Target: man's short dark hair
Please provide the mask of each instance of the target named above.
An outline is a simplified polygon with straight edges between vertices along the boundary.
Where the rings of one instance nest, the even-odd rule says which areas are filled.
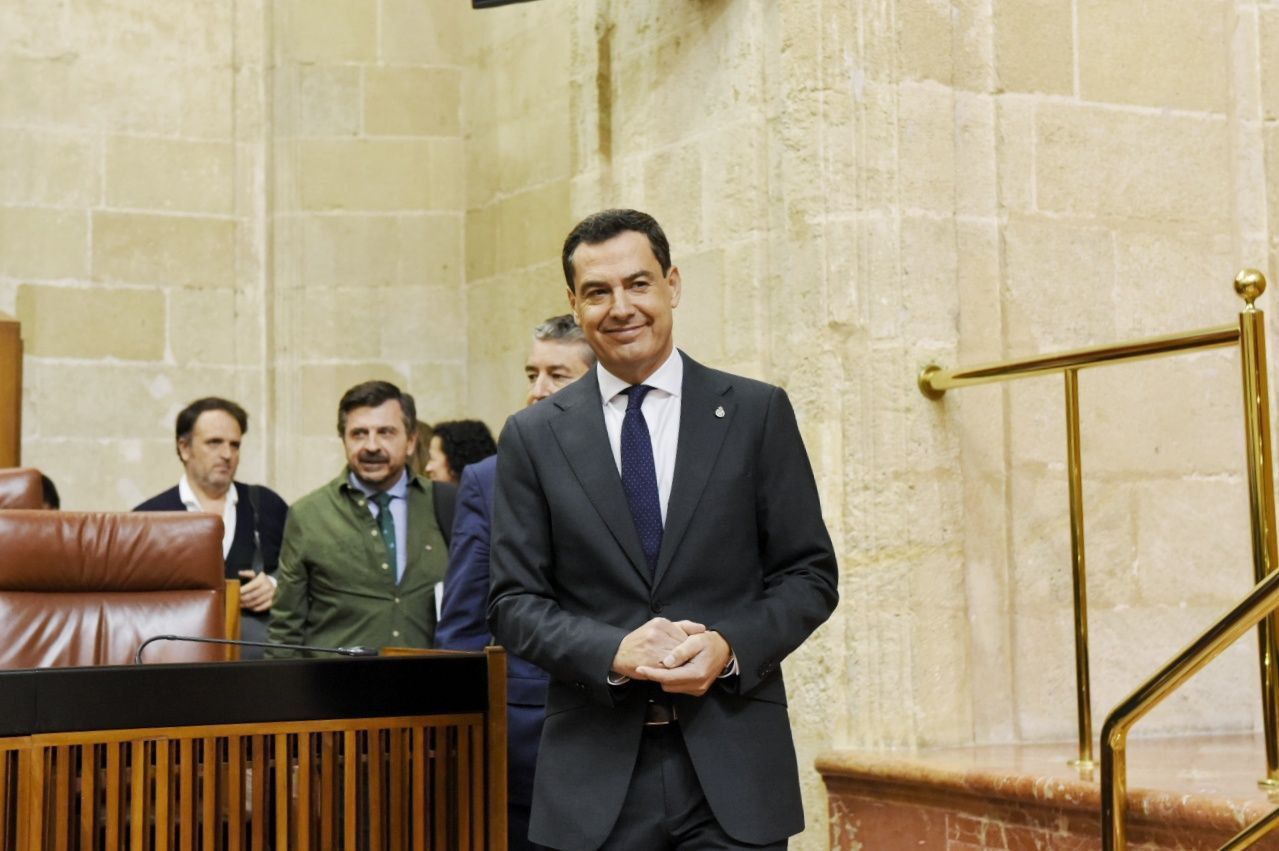
[[[440,439],[441,448],[453,473],[459,477],[466,466],[496,454],[497,448],[491,432],[484,422],[472,419],[435,423],[433,436]]]
[[[234,402],[220,397],[204,397],[191,403],[178,413],[175,423],[175,436],[177,445],[190,439],[199,416],[207,411],[222,411],[230,415],[238,424],[242,435],[247,433],[248,415],[242,407]]]
[[[550,342],[567,345],[576,345],[580,347],[583,362],[588,366],[594,365],[596,358],[594,351],[590,348],[583,331],[573,314],[564,314],[549,318],[534,328],[533,335],[535,340]]]
[[[376,380],[361,383],[346,391],[339,402],[337,430],[340,436],[345,436],[345,427],[348,415],[353,410],[364,407],[379,407],[386,402],[394,400],[400,404],[407,436],[411,436],[416,433],[416,406],[412,395],[403,392],[395,385],[389,382]]]
[[[573,256],[579,245],[583,243],[590,245],[599,244],[627,231],[634,231],[645,235],[664,275],[668,273],[671,266],[669,243],[661,227],[653,217],[645,213],[629,209],[608,209],[590,215],[576,225],[565,240],[562,252],[562,264],[569,291],[575,291]]]
[[[42,502],[45,507],[51,509],[60,509],[60,496],[54,483],[46,474],[41,474],[42,490]]]

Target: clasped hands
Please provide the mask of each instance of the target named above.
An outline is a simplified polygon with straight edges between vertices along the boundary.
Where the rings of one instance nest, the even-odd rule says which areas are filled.
[[[686,620],[674,622],[661,617],[652,619],[624,637],[619,646],[613,662],[613,671],[632,679],[658,682],[665,692],[700,696],[706,693],[723,672],[733,654],[726,640],[719,634],[698,623]]]

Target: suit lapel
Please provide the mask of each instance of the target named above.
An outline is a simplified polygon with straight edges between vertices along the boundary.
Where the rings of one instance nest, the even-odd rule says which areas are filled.
[[[552,431],[572,471],[606,526],[635,569],[648,584],[651,580],[639,537],[634,525],[609,442],[603,415],[597,373],[592,369],[576,383],[551,397],[549,403],[560,409],[560,415],[550,419]]]
[[[684,372],[675,471],[654,582],[654,586],[660,583],[670,565],[674,553],[687,530],[718,456],[720,448],[734,417],[735,409],[728,394],[731,385],[727,376],[715,373],[684,355]]]

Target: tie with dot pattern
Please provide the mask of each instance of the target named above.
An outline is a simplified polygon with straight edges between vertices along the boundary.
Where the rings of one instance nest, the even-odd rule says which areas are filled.
[[[393,498],[390,493],[380,492],[370,498],[379,508],[377,520],[380,533],[389,555],[389,560],[393,565],[398,564],[396,556],[396,539],[394,521],[390,508],[390,504]]]
[[[621,432],[621,476],[623,486],[632,516],[651,573],[655,571],[663,533],[660,500],[650,434],[641,407],[643,400],[652,387],[645,385],[633,385],[622,392],[629,397]]]

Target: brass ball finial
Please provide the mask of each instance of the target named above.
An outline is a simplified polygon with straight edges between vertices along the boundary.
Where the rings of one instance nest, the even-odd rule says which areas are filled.
[[[1266,280],[1264,274],[1256,269],[1247,268],[1240,271],[1234,281],[1234,287],[1237,294],[1246,301],[1248,306],[1252,308],[1254,301],[1266,290]]]

